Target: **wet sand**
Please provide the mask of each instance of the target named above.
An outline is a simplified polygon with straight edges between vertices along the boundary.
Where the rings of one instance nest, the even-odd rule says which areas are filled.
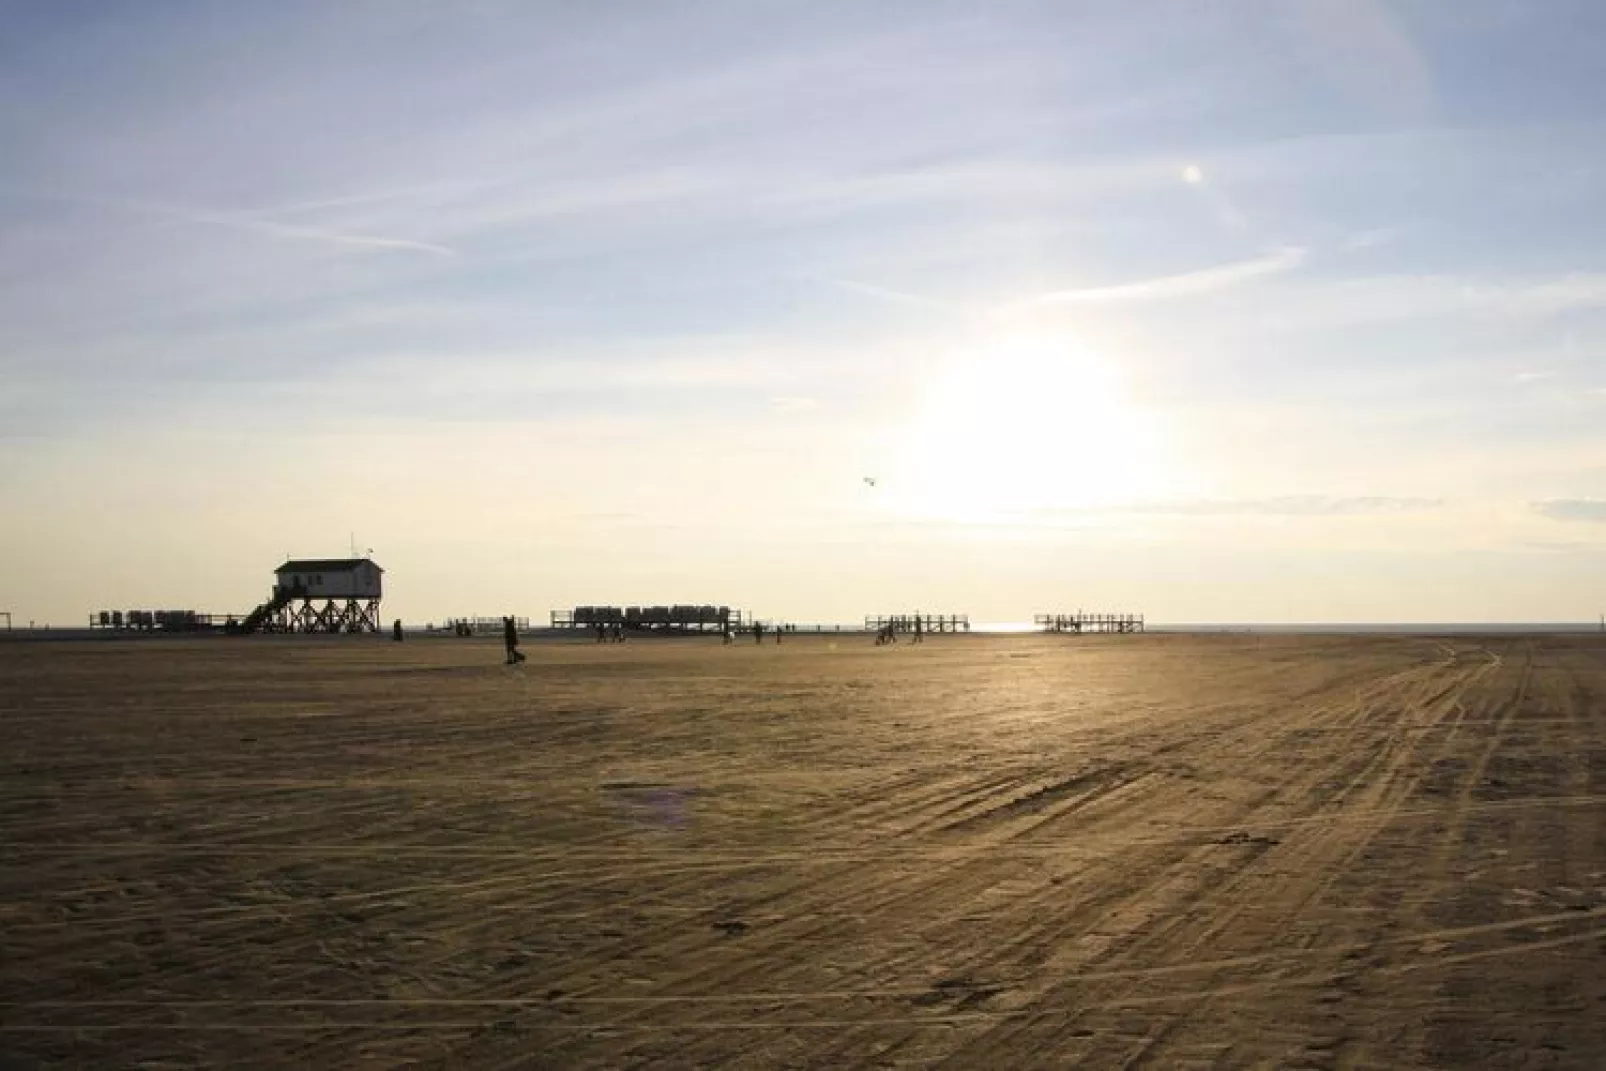
[[[858,635],[722,647],[717,640],[533,643],[517,668],[489,641],[259,638],[0,644],[0,838],[0,1052],[20,1066],[856,1067],[1606,1067],[1606,644],[1597,637],[1149,637],[941,637],[880,649]]]

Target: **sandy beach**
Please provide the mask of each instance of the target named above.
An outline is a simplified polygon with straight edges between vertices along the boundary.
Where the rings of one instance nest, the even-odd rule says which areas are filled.
[[[289,637],[0,644],[0,803],[6,864],[0,872],[0,1045],[8,1066],[919,1067],[1433,1067],[1592,1068],[1606,1065],[1606,649],[1600,637],[947,637],[887,648],[847,635],[721,647],[718,640],[530,643],[528,663],[508,668],[492,641]]]

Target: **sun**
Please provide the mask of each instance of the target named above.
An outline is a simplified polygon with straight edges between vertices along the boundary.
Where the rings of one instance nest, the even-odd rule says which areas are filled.
[[[907,511],[923,516],[978,523],[1043,519],[1058,513],[1090,510],[1144,497],[1156,488],[1158,430],[1153,416],[1132,403],[1117,367],[1065,339],[1036,336],[1000,338],[952,361],[933,382],[919,413],[901,442],[902,503]]]

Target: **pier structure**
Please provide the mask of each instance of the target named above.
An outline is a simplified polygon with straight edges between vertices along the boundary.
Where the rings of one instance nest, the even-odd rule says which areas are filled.
[[[556,629],[593,630],[599,626],[611,628],[616,625],[634,632],[687,633],[720,633],[726,631],[738,632],[750,629],[754,623],[751,614],[728,606],[708,604],[678,604],[645,606],[576,606],[570,610],[551,610],[551,627]]]
[[[970,632],[969,614],[916,614],[866,616],[864,620],[865,631],[876,632],[890,626],[895,633],[914,633],[917,620],[924,634]]]
[[[1045,631],[1056,633],[1141,633],[1145,631],[1144,615],[1127,613],[1092,613],[1079,610],[1074,613],[1040,614],[1034,615],[1034,623]]]

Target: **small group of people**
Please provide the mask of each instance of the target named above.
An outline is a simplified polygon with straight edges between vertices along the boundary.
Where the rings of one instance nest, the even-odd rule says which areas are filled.
[[[895,618],[887,621],[878,628],[875,641],[876,646],[898,643],[897,635],[900,619]],[[917,644],[923,643],[923,619],[920,615],[916,615],[908,621],[908,629],[912,637],[911,642]]]
[[[766,631],[774,634],[774,642],[779,645],[782,641],[782,635],[790,627],[782,623],[768,624],[756,620],[750,627],[755,639],[755,644],[763,644]],[[722,644],[731,645],[734,641],[734,637],[737,630],[731,625],[727,623],[721,629]]]
[[[761,621],[754,621],[751,627],[755,638],[755,644],[763,644],[766,631],[772,632],[774,636],[774,642],[779,645],[782,641],[782,637],[788,626],[782,623],[767,624]],[[728,626],[724,633],[724,643],[729,644],[732,640],[732,633]]]
[[[598,622],[595,627],[597,644],[606,642],[619,643],[625,642],[624,628],[622,623],[617,621],[610,624],[602,622]]]

